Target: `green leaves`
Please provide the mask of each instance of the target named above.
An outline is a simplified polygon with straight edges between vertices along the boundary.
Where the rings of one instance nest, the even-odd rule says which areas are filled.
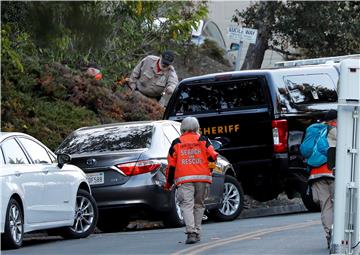
[[[24,68],[19,55],[16,52],[9,37],[9,32],[11,31],[10,26],[3,26],[2,30],[1,31],[1,48],[2,46],[1,53],[1,57],[2,61],[10,61],[15,68],[20,72],[24,72]]]
[[[119,78],[129,74],[140,59],[149,54],[158,54],[165,49],[172,49],[180,55],[187,50],[192,26],[199,20],[205,17],[207,13],[206,3],[197,1],[64,1],[16,2],[4,1],[2,5],[1,57],[2,61],[2,106],[1,111],[2,129],[9,131],[21,131],[31,134],[45,142],[50,148],[55,149],[65,136],[78,127],[108,122],[153,119],[162,118],[162,108],[153,100],[143,97],[132,97],[127,90],[116,83]],[[95,63],[100,67],[103,78],[99,82],[83,73],[89,63]],[[160,17],[165,21],[159,25],[154,24]],[[213,55],[220,55],[216,50],[208,51]]]
[[[271,34],[268,38],[267,46],[282,53],[287,57],[292,54],[288,50],[290,45],[305,58],[334,56],[360,53],[360,3],[355,1],[335,1],[331,2],[317,1],[287,1],[285,2],[262,2],[254,4],[242,12],[236,10],[233,20],[245,26],[259,28],[261,23],[266,26],[265,32]]]

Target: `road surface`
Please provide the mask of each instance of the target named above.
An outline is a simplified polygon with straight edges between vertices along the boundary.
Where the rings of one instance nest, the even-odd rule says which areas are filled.
[[[94,234],[85,239],[77,240],[64,240],[59,237],[52,237],[32,238],[24,242],[24,247],[18,250],[2,251],[3,255],[18,254],[24,255],[31,254],[61,254],[65,255],[96,254],[170,254],[174,255],[187,254],[270,254],[328,255],[326,243],[320,220],[320,213],[300,213],[287,215],[242,219],[231,222],[223,222],[219,223],[211,222],[203,224],[203,232],[201,242],[191,245],[184,244],[185,236],[183,228],[169,229],[159,229],[136,231],[132,231],[104,234]]]

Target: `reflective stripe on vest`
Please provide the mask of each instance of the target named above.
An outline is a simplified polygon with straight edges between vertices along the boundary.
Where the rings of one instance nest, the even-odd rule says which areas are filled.
[[[316,168],[312,168],[310,172],[310,175],[309,180],[311,180],[323,177],[329,177],[334,178],[333,171],[328,168],[327,164],[323,164],[322,166]]]
[[[315,175],[311,175],[309,178],[309,180],[312,180],[317,179],[322,177],[326,177],[335,178],[333,174],[313,174]]]
[[[181,183],[188,182],[207,182],[211,183],[212,181],[212,176],[206,175],[188,175],[190,176],[185,176],[177,178],[175,181],[175,183],[176,185]]]

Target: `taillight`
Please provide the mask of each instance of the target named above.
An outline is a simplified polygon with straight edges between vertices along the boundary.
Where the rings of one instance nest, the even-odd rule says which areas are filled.
[[[288,146],[288,125],[287,120],[273,120],[272,123],[272,127],[274,146],[274,151],[277,153],[282,153],[287,152]]]
[[[147,160],[145,161],[141,161],[126,163],[116,165],[117,168],[123,173],[128,176],[138,175],[141,174],[149,172],[151,172],[157,169],[161,164],[159,161],[153,160]]]

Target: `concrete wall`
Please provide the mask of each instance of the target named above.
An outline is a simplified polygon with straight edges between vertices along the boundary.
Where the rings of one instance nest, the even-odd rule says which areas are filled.
[[[243,10],[247,8],[251,3],[250,1],[220,1],[212,0],[208,2],[209,8],[209,19],[213,20],[219,27],[223,34],[228,50],[231,43],[234,42],[229,39],[227,35],[227,28],[231,23],[232,16],[235,14],[235,9]],[[262,64],[262,68],[272,67],[275,62],[283,61],[281,55],[273,51],[267,50]],[[240,68],[244,60],[248,48],[248,44],[244,42],[241,52],[241,57]],[[237,51],[232,53],[232,58],[236,59]]]

